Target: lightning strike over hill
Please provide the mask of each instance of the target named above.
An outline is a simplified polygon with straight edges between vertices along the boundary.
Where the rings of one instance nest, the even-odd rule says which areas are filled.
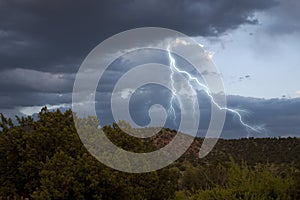
[[[234,109],[220,106],[215,100],[209,88],[205,85],[200,82],[196,77],[192,76],[189,72],[179,69],[176,65],[176,61],[174,57],[172,55],[170,51],[170,47],[167,48],[170,65],[171,72],[170,76],[172,92],[172,96],[170,100],[170,105],[169,112],[171,112],[175,117],[175,110],[173,106],[174,101],[177,94],[176,88],[174,86],[174,76],[175,72],[184,75],[188,78],[188,83],[191,89],[192,88],[194,87],[191,85],[192,82],[199,86],[199,87],[203,89],[206,94],[210,99],[211,103],[216,106],[219,110],[224,110],[231,113],[237,117],[240,123],[247,131],[251,131],[262,134],[264,129],[263,127],[259,126],[254,126],[249,124],[245,122],[241,114],[238,109]]]

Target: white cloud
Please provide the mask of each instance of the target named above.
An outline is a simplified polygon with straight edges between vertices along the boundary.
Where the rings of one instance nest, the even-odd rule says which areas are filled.
[[[72,106],[69,104],[63,104],[53,105],[45,104],[47,105],[39,106],[33,106],[23,107],[19,109],[20,112],[25,115],[32,115],[36,113],[39,113],[41,109],[45,106],[50,110],[61,108],[69,108]]]
[[[124,89],[120,92],[121,98],[126,99],[128,99],[134,91],[134,90],[130,88],[125,88],[127,89]]]

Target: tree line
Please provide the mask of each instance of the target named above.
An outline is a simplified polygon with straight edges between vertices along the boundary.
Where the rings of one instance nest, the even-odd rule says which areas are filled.
[[[17,123],[1,114],[0,125],[1,129],[0,134],[0,196],[6,197],[11,196],[25,197],[31,199],[151,199],[288,199],[300,199],[300,181],[299,166],[300,140],[296,138],[278,138],[227,140],[220,140],[212,152],[204,159],[198,159],[196,155],[203,139],[197,138],[187,152],[174,163],[167,167],[154,172],[139,174],[133,174],[117,171],[103,165],[90,154],[83,145],[76,132],[71,109],[64,112],[58,110],[50,112],[45,106],[40,112],[36,121],[31,116],[23,117],[16,116]],[[135,138],[124,133],[116,123],[102,128],[107,136],[117,145],[127,150],[137,152],[149,152],[161,147],[173,138],[176,132],[169,129],[162,129],[158,135],[145,139]],[[83,119],[87,123],[93,123],[98,122],[93,116]]]

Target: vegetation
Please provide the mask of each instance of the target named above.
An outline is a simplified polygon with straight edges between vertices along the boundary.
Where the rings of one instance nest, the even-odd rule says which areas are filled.
[[[16,117],[18,124],[13,123],[12,119],[8,119],[1,115],[0,128],[0,196],[4,197],[17,195],[33,199],[176,199],[250,199],[300,199],[300,140],[296,138],[279,138],[224,140],[220,140],[212,152],[204,159],[198,159],[198,152],[201,145],[202,139],[198,137],[187,152],[177,161],[168,167],[154,172],[141,174],[130,174],[114,170],[102,164],[89,154],[78,137],[74,124],[71,109],[63,113],[58,110],[52,113],[44,107],[39,114],[37,121],[30,117]],[[117,145],[127,150],[137,152],[148,152],[160,148],[170,141],[177,132],[165,128],[157,135],[147,139],[140,139],[124,134],[117,125],[114,124],[103,128],[108,137]],[[86,122],[95,123],[95,118],[89,117]]]

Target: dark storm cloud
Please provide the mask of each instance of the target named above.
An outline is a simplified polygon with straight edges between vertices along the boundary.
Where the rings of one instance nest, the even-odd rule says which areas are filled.
[[[82,60],[90,51],[94,47],[105,39],[115,34],[128,29],[147,26],[154,26],[171,28],[192,36],[212,36],[221,34],[242,24],[255,24],[259,22],[253,17],[254,12],[272,8],[272,12],[283,17],[275,19],[279,22],[268,28],[273,31],[290,30],[299,29],[293,25],[299,13],[295,6],[289,11],[290,2],[284,8],[276,7],[277,3],[272,0],[267,1],[257,0],[218,0],[214,1],[208,0],[199,1],[193,0],[146,0],[142,1],[128,0],[119,1],[113,0],[98,1],[94,0],[77,1],[73,0],[58,1],[32,0],[0,0],[0,112],[19,114],[19,107],[65,104],[71,103],[71,94],[74,77]],[[273,99],[269,100],[232,96],[228,98],[228,105],[233,108],[240,108],[252,111],[244,118],[249,124],[265,124],[270,136],[276,136],[285,134],[296,135],[300,133],[300,112],[295,108],[300,108],[300,99]],[[222,137],[238,137],[247,135],[245,130],[232,115],[228,113]],[[151,104],[145,105],[142,96],[138,96],[131,113],[139,119],[140,124],[145,124],[149,121],[148,110],[144,110]],[[210,118],[209,99],[202,98],[200,102],[202,127],[207,126]],[[107,93],[105,98],[98,100],[96,106],[101,116],[107,116],[109,102],[104,102],[109,99]],[[160,102],[166,105],[167,98],[163,98],[159,91],[144,97],[154,97],[153,102]],[[108,73],[103,91],[107,92],[111,87],[113,74]],[[111,119],[105,119],[107,123]],[[242,79],[251,78],[246,76]],[[289,27],[282,27],[284,24]],[[279,13],[277,9],[282,9]]]
[[[48,93],[66,93],[71,92],[73,80],[67,74],[77,72],[79,65],[91,49],[106,38],[121,31],[133,28],[147,26],[160,26],[174,29],[190,35],[216,35],[245,23],[256,23],[256,20],[251,18],[253,12],[269,8],[274,5],[274,1],[262,1],[258,0],[252,1],[245,0],[239,1],[225,0],[213,1],[177,0],[173,1],[169,0],[164,1],[156,0],[134,1],[129,0],[119,1],[112,0],[98,1],[94,0],[76,1],[68,0],[64,1],[12,0],[1,0],[0,5],[0,61],[1,85],[0,92],[5,92],[7,96],[1,96],[1,109],[15,100],[8,103],[2,102],[8,99],[15,99],[21,97],[16,93],[28,91],[31,95],[35,92],[39,93],[43,92],[46,99]],[[27,98],[21,98],[18,102],[22,101],[22,105],[37,105],[38,100],[31,99],[30,102],[25,102]],[[50,72],[49,75],[38,72]],[[57,77],[59,73],[62,77]]]
[[[288,99],[280,99],[276,98],[272,99],[266,99],[246,97],[236,96],[228,96],[228,106],[234,108],[246,109],[249,113],[244,113],[244,118],[247,123],[254,125],[264,125],[266,131],[262,134],[250,132],[250,136],[261,137],[272,136],[270,137],[287,136],[295,136],[300,137],[300,98]],[[238,120],[227,114],[228,117],[225,124],[223,136],[227,137],[246,136],[248,133],[239,125]]]
[[[133,28],[147,26],[157,26],[171,28],[190,35],[217,35],[229,29],[233,29],[242,24],[251,23],[257,23],[257,20],[252,18],[253,12],[266,9],[275,5],[273,0],[265,1],[255,0],[251,1],[247,0],[234,1],[230,0],[224,0],[212,1],[206,0],[202,1],[190,0],[183,1],[179,0],[168,0],[164,1],[156,0],[135,1],[131,0],[118,1],[114,0],[96,1],[97,0],[74,1],[69,0],[63,1],[47,1],[29,0],[25,1],[17,0],[2,0],[0,4],[0,64],[1,68],[22,68],[37,69],[42,71],[69,72],[75,72],[78,68],[79,64],[91,49],[106,38],[121,31]]]
[[[0,114],[2,111],[5,115],[8,112],[3,112],[8,109],[18,110],[17,108],[35,106],[42,106],[47,104],[54,105],[67,103],[67,104],[71,103],[71,94],[69,93],[62,94],[56,93],[50,93],[28,92],[16,92],[13,94],[10,92],[0,92],[0,97],[1,95],[0,102],[1,107]]]
[[[266,28],[267,33],[271,35],[292,34],[296,33],[299,34],[300,32],[300,26],[299,22],[300,14],[299,9],[300,11],[300,5],[299,0],[280,0],[278,6],[273,7],[268,13],[267,17],[271,18],[270,22],[271,21]]]
[[[244,97],[232,95],[227,96],[227,103],[229,108],[240,109],[244,110],[246,112],[239,112],[242,114],[244,122],[245,122],[252,126],[261,126],[266,129],[260,133],[253,132],[248,132],[241,124],[236,116],[229,112],[227,112],[223,131],[221,137],[226,138],[249,137],[247,136],[260,137],[272,137],[287,136],[300,137],[300,98],[290,99],[264,99],[260,98]],[[202,124],[200,120],[200,134],[200,136],[204,136],[206,132],[210,119],[210,112],[208,108],[210,103],[206,101],[206,105],[201,105],[202,109],[201,112],[201,116]],[[204,114],[202,111],[204,108]]]
[[[2,71],[1,76],[0,82],[1,88],[1,92],[9,92],[14,93],[23,92],[35,92],[40,93],[38,92],[53,93],[61,93],[70,92],[72,89],[75,76],[74,74],[55,74],[47,72],[43,72],[32,70],[17,68],[18,69],[8,70]]]
[[[231,95],[227,97],[227,105],[229,108],[242,110],[244,111],[239,111],[243,117],[243,121],[252,126],[261,126],[266,129],[260,133],[256,132],[247,132],[247,130],[240,122],[237,116],[229,112],[227,112],[223,131],[221,137],[226,138],[232,138],[252,136],[255,137],[267,137],[290,136],[295,136],[300,137],[300,98],[290,99],[269,99],[246,97]],[[158,103],[164,107],[167,111],[169,107],[169,99],[170,95],[167,91],[155,89],[155,86],[147,89],[147,94],[141,93],[141,89],[134,92],[130,100],[131,107],[130,111],[132,118],[137,124],[145,126],[150,122],[150,119],[148,113],[150,106]],[[200,111],[200,115],[199,136],[204,136],[210,123],[211,109],[210,99],[206,96],[204,92],[200,92],[198,96]],[[102,123],[101,125],[106,125],[114,122],[110,107],[110,98],[102,98],[106,95],[99,95],[103,97],[98,99],[96,106],[98,117]],[[165,127],[177,130],[180,120],[180,112],[179,107],[176,106],[177,117],[175,125],[173,122],[172,118],[168,118],[166,122]]]

